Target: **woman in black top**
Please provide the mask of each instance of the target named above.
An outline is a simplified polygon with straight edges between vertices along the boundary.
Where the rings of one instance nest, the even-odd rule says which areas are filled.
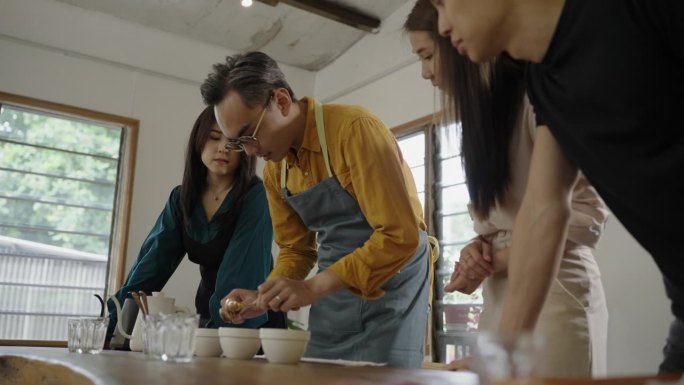
[[[226,138],[218,128],[212,108],[207,106],[196,120],[187,145],[185,168],[182,185],[174,187],[163,210],[142,246],[139,254],[124,283],[115,295],[121,303],[128,292],[141,290],[149,294],[162,289],[186,254],[191,261],[198,264],[201,276],[195,300],[201,327],[215,327],[234,326],[223,321],[219,313],[221,299],[235,288],[247,287],[254,289],[266,279],[273,266],[271,251],[273,232],[263,182],[255,175],[256,159],[241,152],[225,150]],[[239,327],[286,327],[285,314],[272,312],[250,320]],[[111,317],[109,335],[113,332],[116,317]],[[116,311],[110,300],[110,313]]]

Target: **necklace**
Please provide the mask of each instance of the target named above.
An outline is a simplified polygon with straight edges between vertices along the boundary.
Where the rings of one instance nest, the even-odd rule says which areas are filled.
[[[220,199],[226,196],[228,192],[232,189],[233,185],[231,184],[225,191],[217,193],[211,191],[211,193],[215,202],[219,202]]]

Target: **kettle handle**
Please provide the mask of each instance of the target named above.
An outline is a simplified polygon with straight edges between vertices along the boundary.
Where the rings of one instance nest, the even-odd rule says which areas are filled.
[[[131,339],[132,337],[130,334],[126,333],[121,324],[122,323],[118,321],[123,317],[121,317],[122,313],[121,306],[118,300],[114,294],[111,294],[109,298],[114,302],[117,312],[117,322],[116,324],[119,331],[121,335],[128,339]]]

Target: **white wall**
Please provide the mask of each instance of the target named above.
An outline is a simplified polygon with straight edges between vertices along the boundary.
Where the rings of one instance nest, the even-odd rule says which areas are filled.
[[[609,324],[608,365],[609,375],[621,375],[655,373],[662,358],[661,351],[669,324],[672,318],[659,272],[650,257],[627,232],[613,216],[610,221],[595,254],[602,272],[610,316]],[[420,78],[420,66],[412,56],[408,42],[399,30],[412,5],[410,1],[383,24],[381,34],[366,37],[328,67],[318,72],[316,78],[316,97],[326,101],[363,105],[374,111],[390,128],[436,111],[434,93],[430,84]]]
[[[420,77],[420,66],[410,48],[408,38],[402,33],[402,26],[406,16],[411,8],[413,2],[409,2],[383,21],[381,32],[376,35],[367,35],[331,64],[316,74],[315,97],[324,102],[346,103],[363,105],[379,116],[388,127],[393,127],[434,112],[434,100],[435,93],[432,87]]]
[[[662,349],[670,323],[673,319],[660,274],[650,255],[635,241],[616,218],[612,216],[595,254],[601,271],[606,294],[609,313],[608,369],[610,374],[634,374],[655,372],[662,359]]]
[[[49,0],[1,0],[0,5],[0,90],[11,93],[139,119],[140,125],[127,258],[127,270],[132,264],[145,237],[161,211],[171,188],[181,182],[185,145],[193,122],[203,107],[199,90],[200,83],[211,70],[211,65],[233,53],[222,48],[203,44],[97,13]],[[193,307],[199,275],[197,267],[186,260],[164,290],[184,304]],[[286,66],[282,69],[299,94],[313,93],[314,73]]]

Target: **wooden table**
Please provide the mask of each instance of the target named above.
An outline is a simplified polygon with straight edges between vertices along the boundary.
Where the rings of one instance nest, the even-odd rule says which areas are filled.
[[[191,363],[170,363],[149,359],[140,353],[113,351],[104,351],[98,355],[69,353],[65,348],[0,347],[0,383],[5,384],[12,373],[12,365],[6,365],[12,355],[60,365],[51,367],[57,370],[59,376],[73,376],[63,381],[50,384],[66,383],[73,385],[115,385],[197,384],[206,385],[220,384],[261,385],[371,385],[378,384],[401,385],[479,385],[474,373],[421,369],[400,369],[380,367],[349,367],[327,364],[301,362],[296,365],[269,364],[266,360],[257,358],[247,361],[231,360],[223,358],[196,358]],[[543,380],[541,385],[645,385],[651,377],[614,378],[601,380]],[[43,384],[51,382],[24,380],[22,385]],[[34,377],[39,379],[45,377],[35,365]],[[69,367],[81,375],[75,374],[63,366]],[[82,375],[89,377],[92,381],[84,381]],[[668,377],[671,381],[677,377]]]
[[[402,385],[443,385],[447,384],[478,385],[477,377],[472,373],[461,373],[422,369],[409,370],[380,367],[349,367],[327,364],[301,362],[295,365],[270,364],[264,359],[255,359],[248,361],[231,360],[224,358],[195,358],[189,363],[174,363],[152,360],[140,353],[113,351],[104,351],[98,355],[69,353],[67,349],[59,348],[0,347],[0,383],[5,384],[2,378],[8,376],[8,365],[3,364],[3,356],[19,356],[41,360],[47,360],[53,363],[66,365],[90,377],[95,384],[149,385],[192,384],[211,385],[215,384],[266,385],[364,385],[379,384]],[[72,377],[67,383],[75,385],[78,380]]]

